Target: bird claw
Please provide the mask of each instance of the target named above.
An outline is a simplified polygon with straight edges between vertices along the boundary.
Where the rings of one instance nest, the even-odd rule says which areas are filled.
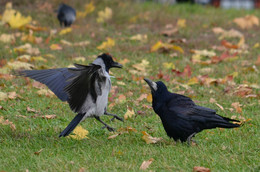
[[[105,126],[103,126],[102,129],[106,129],[105,128],[109,131],[111,132],[115,131],[115,129],[107,125]]]
[[[124,122],[124,119],[120,117],[116,116],[113,117],[113,119],[112,117],[110,121],[114,121],[116,119],[121,121]]]

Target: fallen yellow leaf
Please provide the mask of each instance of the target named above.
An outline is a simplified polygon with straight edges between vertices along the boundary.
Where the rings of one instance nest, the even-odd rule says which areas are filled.
[[[147,96],[147,101],[151,103],[152,101],[152,94],[150,92]]]
[[[130,36],[130,40],[134,40],[143,41],[143,42],[147,41],[147,35],[145,34],[146,35],[138,34],[136,35],[135,35],[131,37]]]
[[[166,62],[164,63],[163,64],[164,68],[169,69],[175,69],[175,65],[171,62],[170,63]]]
[[[83,18],[87,16],[89,14],[95,10],[95,5],[94,7],[93,1],[91,2],[90,3],[85,5],[85,9],[86,10],[77,12],[77,18]]]
[[[98,14],[97,22],[99,23],[103,23],[111,19],[112,17],[112,13],[113,15],[112,9],[108,7],[106,7],[104,11],[99,11]]]
[[[59,35],[64,35],[71,32],[72,30],[72,28],[70,27],[68,28],[62,29],[59,33]]]
[[[62,47],[58,44],[52,44],[50,47],[51,50],[62,50]]]
[[[164,43],[160,41],[159,41],[151,47],[151,52],[153,52],[157,51],[161,49],[164,51],[175,50],[181,53],[184,53],[184,50],[179,46],[172,44]]]
[[[109,38],[106,38],[107,41],[102,42],[102,44],[97,47],[97,49],[102,50],[106,49],[104,50],[106,50],[115,46],[115,40],[112,40],[114,39],[107,37]]]
[[[85,61],[85,57],[77,57],[73,58],[73,60],[79,62],[80,61],[84,62]]]
[[[69,137],[70,137],[77,140],[81,140],[89,137],[86,136],[89,134],[89,131],[80,126],[78,126],[73,130],[73,134],[75,135],[69,135]]]
[[[132,118],[135,114],[134,110],[133,109],[129,110],[129,108],[127,108],[127,112],[125,113],[124,118],[126,121],[128,118]]]
[[[32,69],[34,66],[31,64],[25,62],[17,61],[12,61],[14,62],[9,62],[7,63],[7,67],[10,69],[16,70],[21,69]]]
[[[19,28],[31,22],[32,20],[31,16],[26,17],[22,16],[22,14],[21,13],[17,11],[14,15],[13,14],[8,22],[12,29],[13,28]]]
[[[177,24],[177,25],[178,28],[182,28],[186,27],[186,19],[178,19]]]
[[[162,138],[153,137],[148,134],[147,132],[143,131],[142,132],[143,135],[142,138],[147,144],[149,144],[153,143],[154,144],[159,142],[162,141]]]
[[[38,48],[33,48],[31,44],[27,43],[25,44],[14,48],[14,51],[20,53],[24,53],[37,55],[41,53],[40,52]]]

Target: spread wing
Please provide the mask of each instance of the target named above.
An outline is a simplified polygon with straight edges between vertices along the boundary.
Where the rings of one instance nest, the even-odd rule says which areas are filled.
[[[66,92],[64,92],[64,88],[69,84],[69,79],[75,76],[76,75],[68,71],[68,68],[59,68],[57,69],[37,70],[27,70],[19,71],[18,75],[23,76],[29,77],[48,86],[48,88],[54,92],[57,97],[63,101],[67,101],[68,97]]]
[[[87,97],[89,95],[91,96],[94,103],[96,102],[98,96],[102,94],[102,89],[101,91],[102,85],[106,79],[101,68],[101,66],[92,64],[89,66],[75,64],[76,68],[71,68],[68,70],[76,76],[71,79],[70,80],[70,84],[67,85],[64,90],[68,95],[68,102],[70,106],[71,109],[76,112],[79,112]]]

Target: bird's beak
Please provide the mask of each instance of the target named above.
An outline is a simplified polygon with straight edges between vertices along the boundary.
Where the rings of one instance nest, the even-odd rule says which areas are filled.
[[[123,66],[123,65],[117,62],[114,62],[112,65],[112,67],[118,68],[122,68]]]
[[[157,84],[154,82],[146,78],[143,79],[146,81],[150,88],[152,92],[152,93],[156,91],[157,89]]]

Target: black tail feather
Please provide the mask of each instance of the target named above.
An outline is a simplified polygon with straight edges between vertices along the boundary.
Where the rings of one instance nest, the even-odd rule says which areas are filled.
[[[63,137],[67,136],[72,132],[82,119],[84,117],[85,113],[79,113],[70,123],[60,134],[59,137],[60,137],[64,136]]]

